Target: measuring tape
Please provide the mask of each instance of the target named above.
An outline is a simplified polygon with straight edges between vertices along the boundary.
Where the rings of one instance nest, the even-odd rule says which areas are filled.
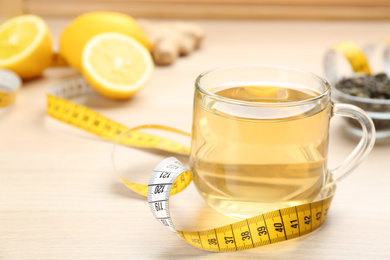
[[[150,208],[157,220],[173,232],[195,247],[210,251],[237,251],[262,246],[295,238],[309,233],[319,228],[325,220],[336,189],[336,184],[332,182],[325,186],[314,202],[276,210],[220,227],[199,231],[180,231],[175,228],[169,212],[169,197],[182,191],[192,182],[193,173],[172,156],[158,164],[154,170],[147,185],[139,184],[127,180],[117,172],[119,177],[124,184],[132,190],[147,197]],[[84,106],[74,103],[70,99],[93,92],[81,76],[54,85],[49,88],[47,94],[47,113],[52,117],[96,135],[107,140],[131,147],[153,149],[181,155],[188,155],[190,150],[187,146],[173,140],[163,137],[145,133],[144,130],[153,129],[177,134],[188,137],[190,134],[174,128],[157,125],[145,125],[130,129]],[[334,62],[335,56],[341,53],[349,62],[355,72],[370,73],[370,68],[363,52],[351,42],[344,42],[334,46],[326,55],[325,63]],[[0,106],[9,106],[14,100],[22,81],[12,72],[0,70]],[[335,72],[337,76],[337,71],[330,70],[326,74]]]
[[[237,251],[262,246],[295,238],[309,233],[319,228],[325,220],[336,189],[336,184],[330,181],[323,189],[314,202],[276,210],[220,227],[199,231],[180,231],[175,228],[169,212],[169,197],[182,191],[191,183],[193,176],[192,172],[188,169],[175,158],[171,156],[158,164],[152,173],[148,185],[134,183],[124,178],[117,172],[118,176],[125,185],[134,191],[147,197],[150,208],[156,219],[170,230],[181,237],[191,245],[209,251]],[[109,119],[86,107],[73,103],[68,99],[88,93],[92,91],[81,77],[60,83],[50,88],[48,92],[48,114],[55,118],[111,141],[124,145],[142,148],[150,148],[183,155],[189,155],[189,148],[175,141],[158,136],[147,134],[141,131],[145,129],[157,129],[182,135],[189,136],[186,132],[165,126],[151,125],[142,126],[127,130],[128,128]],[[327,75],[334,79],[340,77],[335,66],[328,66],[332,63],[335,64],[336,55],[341,55],[346,58],[355,73],[371,73],[370,67],[363,51],[352,42],[346,41],[335,45],[326,55],[324,61]]]
[[[327,185],[322,191],[317,201],[305,204],[273,211],[217,228],[200,231],[180,231],[175,228],[169,213],[169,197],[182,191],[191,183],[193,175],[188,169],[175,158],[170,157],[158,164],[151,175],[148,185],[136,184],[124,178],[118,173],[119,177],[125,185],[134,191],[147,197],[150,208],[157,220],[173,232],[180,236],[191,245],[210,251],[231,251],[247,249],[287,240],[307,234],[319,228],[326,219],[327,213],[336,188],[334,183]],[[156,129],[186,136],[191,134],[170,127],[155,125],[149,125],[137,127],[130,130],[126,127],[109,119],[87,107],[73,103],[69,99],[93,92],[81,77],[59,83],[49,88],[47,95],[47,111],[49,115],[66,123],[80,128],[105,139],[124,145],[141,148],[155,149],[167,152],[184,155],[189,155],[189,148],[175,141],[159,136],[148,134],[141,131],[147,129]]]
[[[17,93],[20,88],[21,84],[21,80],[19,76],[13,72],[9,70],[4,69],[0,69],[0,108],[1,108],[9,106],[14,103],[15,99],[16,99]]]
[[[207,230],[197,231],[179,231],[175,229],[169,213],[169,196],[186,187],[192,181],[192,173],[174,157],[170,157],[158,164],[151,175],[148,186],[148,193],[147,197],[150,208],[157,220],[173,232],[177,234],[190,244],[199,248],[210,251],[236,251],[258,247],[291,239],[307,234],[319,228],[325,220],[336,188],[335,184],[331,184],[325,187],[319,196],[323,199],[314,202],[292,207],[285,208],[273,211],[227,225]]]

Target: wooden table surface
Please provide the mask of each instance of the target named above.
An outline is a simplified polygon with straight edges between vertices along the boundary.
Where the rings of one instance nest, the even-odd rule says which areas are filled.
[[[377,143],[367,158],[350,176],[340,183],[324,226],[311,234],[292,240],[245,251],[224,253],[210,253],[193,247],[166,229],[154,219],[144,198],[132,192],[122,184],[114,172],[111,160],[113,144],[47,116],[45,92],[49,86],[78,74],[72,68],[48,68],[41,78],[25,82],[13,106],[0,112],[0,260],[37,259],[242,259],[390,259],[390,143]],[[280,65],[304,69],[323,75],[322,58],[328,47],[342,40],[349,39],[361,45],[383,40],[390,35],[390,21],[381,22],[339,21],[326,22],[290,21],[202,21],[197,21],[207,32],[202,48],[188,57],[181,58],[172,66],[156,68],[148,85],[131,100],[124,102],[115,102],[93,95],[79,101],[112,119],[130,127],[150,123],[167,125],[190,131],[192,111],[193,83],[198,74],[216,66],[241,63],[256,63]],[[183,230],[194,230],[235,222],[209,209],[192,184],[187,190],[172,199],[171,211],[176,227]],[[135,174],[134,179],[145,182],[157,162],[164,157],[121,147],[117,153],[119,170],[126,174]],[[342,120],[336,118],[331,121],[330,167],[334,167],[345,159],[358,142],[345,134]],[[47,19],[55,43],[68,20]]]

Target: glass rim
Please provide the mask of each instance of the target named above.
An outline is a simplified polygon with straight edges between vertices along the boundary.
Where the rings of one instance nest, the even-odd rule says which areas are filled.
[[[205,71],[198,76],[195,81],[195,86],[197,90],[213,98],[223,102],[246,106],[269,107],[286,107],[306,105],[312,103],[316,102],[329,95],[331,90],[331,87],[328,81],[324,78],[315,74],[305,70],[282,66],[274,65],[252,64],[239,64],[237,65],[220,66]],[[225,70],[226,69],[238,68],[242,67],[254,67],[263,68],[280,69],[286,71],[292,71],[300,73],[305,74],[312,77],[316,79],[320,82],[325,86],[325,90],[319,95],[311,98],[297,101],[289,101],[281,103],[266,103],[250,101],[235,99],[224,97],[209,91],[202,86],[200,81],[206,76],[215,71]]]

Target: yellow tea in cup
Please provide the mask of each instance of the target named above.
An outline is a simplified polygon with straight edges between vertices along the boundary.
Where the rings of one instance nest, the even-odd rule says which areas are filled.
[[[194,180],[197,188],[209,205],[226,215],[239,218],[245,218],[280,208],[306,203],[314,200],[333,173],[327,169],[329,122],[337,106],[330,101],[330,88],[325,80],[315,75],[297,70],[255,65],[245,65],[214,70],[202,74],[197,80],[195,93],[190,166],[195,176]],[[359,109],[348,107],[348,113],[367,118]],[[356,166],[356,162],[350,162],[341,174],[346,175]],[[370,119],[364,123],[371,134],[373,130]]]

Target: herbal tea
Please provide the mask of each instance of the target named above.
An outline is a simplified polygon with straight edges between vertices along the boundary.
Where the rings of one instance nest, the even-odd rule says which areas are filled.
[[[310,99],[320,95],[312,90],[302,88],[281,86],[238,86],[227,88],[209,89],[209,91],[219,96],[231,99],[232,104],[234,100],[249,101],[250,105],[237,105],[235,109],[226,106],[218,100],[204,100],[200,101],[195,98],[194,111],[194,118],[190,165],[195,174],[194,180],[198,189],[209,205],[224,214],[240,218],[250,217],[267,211],[308,202],[314,199],[320,191],[325,181],[327,160],[328,136],[330,106],[314,106],[303,109],[301,103],[294,107],[293,103],[289,103],[290,107],[288,116],[276,108],[286,102],[292,102]]]

